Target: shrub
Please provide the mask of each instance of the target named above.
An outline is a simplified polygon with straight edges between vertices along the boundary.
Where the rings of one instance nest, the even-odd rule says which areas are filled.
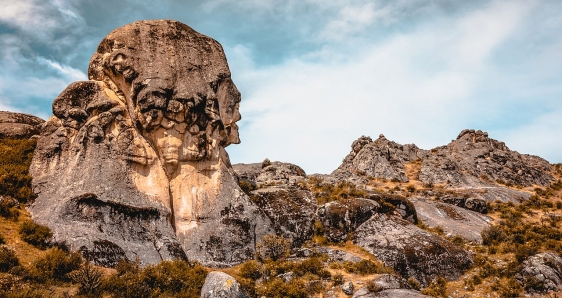
[[[0,248],[0,272],[7,272],[14,267],[19,265],[19,261],[13,249],[5,245],[1,245]]]
[[[11,196],[23,204],[35,198],[31,188],[31,177],[28,173],[28,171],[36,144],[36,140],[1,139],[0,144],[0,196]]]
[[[110,276],[102,282],[102,289],[107,292],[115,296],[128,297],[199,297],[201,289],[205,280],[207,273],[204,267],[196,263],[190,263],[178,260],[174,261],[164,261],[157,265],[149,266],[143,270],[138,262],[132,263],[121,260],[116,267],[117,273]]]
[[[420,291],[421,285],[418,280],[414,277],[413,276],[409,278],[408,277],[408,281],[407,279],[408,284],[412,289]]]
[[[379,292],[384,289],[383,288],[377,285],[374,281],[375,280],[370,280],[366,283],[366,287],[370,293],[375,293]]]
[[[42,257],[35,260],[30,267],[30,276],[35,280],[40,282],[61,281],[70,281],[70,276],[67,274],[73,271],[79,269],[83,261],[80,253],[76,252],[70,253],[59,248],[55,247],[50,250]]]
[[[27,220],[22,223],[19,229],[19,233],[22,239],[23,240],[39,248],[46,248],[48,245],[48,240],[52,237],[52,233],[48,227],[37,224],[30,220]]]
[[[285,238],[281,236],[271,235],[265,235],[262,239],[256,246],[256,258],[261,261],[268,260],[276,261],[282,258],[287,257],[290,253],[291,244],[290,240]]]
[[[312,274],[318,276],[318,277],[327,279],[331,277],[331,274],[327,270],[323,268],[323,262],[317,257],[313,257],[304,260],[300,262],[294,264],[292,271],[298,276],[303,276],[306,274]]]
[[[7,199],[3,199],[1,200],[0,201],[0,216],[1,216],[7,219],[11,219],[15,221],[17,221],[17,220],[19,216],[19,212],[17,208]]]
[[[333,275],[331,279],[333,283],[334,286],[338,286],[343,284],[344,282],[343,275],[340,273],[336,273],[338,274]]]
[[[285,298],[285,297],[300,298],[304,298],[309,297],[309,294],[314,294],[309,292],[304,282],[298,279],[293,279],[289,282],[286,283],[282,280],[278,278],[274,278],[256,288],[256,292],[258,297]]]
[[[250,260],[250,261],[244,263],[241,267],[239,271],[240,275],[245,278],[248,278],[255,281],[261,277],[262,277],[263,273],[263,266],[258,262],[254,260]]]
[[[89,295],[97,293],[101,284],[102,272],[98,269],[94,267],[87,261],[82,267],[77,270],[70,272],[69,275],[72,281],[79,284],[79,289],[80,293]]]
[[[344,262],[343,266],[345,271],[349,273],[364,275],[373,274],[392,273],[392,269],[384,266],[382,263],[377,263],[367,260],[362,260],[358,262]]]
[[[243,192],[247,194],[249,196],[251,195],[251,191],[256,190],[256,185],[246,180],[242,180],[242,178],[239,182],[239,185]]]
[[[437,277],[439,278],[434,279],[429,286],[421,291],[422,294],[431,296],[436,297],[447,297],[446,294],[446,286],[447,282],[445,278],[441,277]]]

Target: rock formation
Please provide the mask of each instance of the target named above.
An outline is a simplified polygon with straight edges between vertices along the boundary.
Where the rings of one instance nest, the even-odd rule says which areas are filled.
[[[375,256],[386,265],[392,268],[404,278],[415,277],[423,286],[427,286],[434,279],[439,276],[452,280],[458,279],[472,263],[472,257],[469,252],[440,237],[436,236],[413,225],[409,222],[398,217],[384,214],[376,214],[367,221],[357,228],[352,241]]]
[[[0,111],[0,138],[29,138],[40,133],[41,125],[45,122],[44,120],[34,116],[26,114],[9,112],[4,111]]]
[[[53,116],[43,125],[30,171],[34,178],[33,185],[38,197],[30,210],[34,220],[51,228],[56,241],[64,241],[73,249],[80,249],[98,263],[113,258],[139,259],[142,263],[155,263],[163,259],[188,257],[208,265],[223,266],[238,263],[252,257],[256,239],[271,231],[269,221],[239,188],[225,148],[228,144],[239,143],[237,121],[241,118],[238,110],[241,97],[232,80],[224,53],[219,43],[176,21],[138,21],[115,30],[103,39],[89,64],[89,81],[72,83],[53,102]]]

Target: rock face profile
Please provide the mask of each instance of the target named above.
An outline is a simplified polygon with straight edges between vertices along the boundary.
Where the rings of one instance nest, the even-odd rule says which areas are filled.
[[[35,135],[39,134],[41,126],[45,121],[44,120],[34,116],[26,114],[3,111],[0,111],[0,138],[29,138]]]
[[[239,142],[237,122],[241,117],[239,111],[240,94],[232,81],[225,55],[219,43],[176,21],[157,20],[136,22],[117,29],[104,38],[90,61],[88,74],[90,81],[72,83],[53,102],[53,115],[42,127],[30,171],[33,177],[33,187],[38,196],[30,211],[34,220],[52,228],[55,241],[64,242],[73,249],[79,249],[95,263],[111,266],[121,259],[138,260],[142,263],[155,263],[163,260],[187,257],[210,266],[225,266],[238,263],[252,257],[256,240],[263,234],[271,233],[269,221],[239,188],[225,146]]]

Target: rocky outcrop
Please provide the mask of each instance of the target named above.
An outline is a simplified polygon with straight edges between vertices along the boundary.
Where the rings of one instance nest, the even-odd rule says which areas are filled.
[[[457,279],[472,265],[472,258],[471,254],[450,242],[421,229],[398,217],[384,214],[376,214],[356,229],[353,240],[355,244],[365,249],[379,259],[387,266],[391,267],[404,278],[415,277],[423,286],[427,286],[433,279],[439,276],[452,280]]]
[[[484,214],[488,213],[487,212],[487,204],[486,200],[478,198],[472,197],[466,196],[468,197],[460,196],[447,196],[440,197],[439,200],[445,203],[453,205],[473,211]]]
[[[359,226],[370,218],[374,214],[379,211],[380,205],[373,200],[356,198],[358,199],[345,199],[337,201],[333,201],[325,204],[319,207],[317,213],[318,219],[322,225],[321,229],[322,234],[331,242],[342,242],[348,240],[348,236]]]
[[[248,298],[250,297],[247,293],[242,287],[238,281],[231,276],[225,273],[217,271],[213,271],[208,274],[205,280],[205,282],[201,290],[201,298]]]
[[[316,218],[315,215],[317,208],[316,200],[308,189],[302,188],[296,185],[287,185],[283,186],[274,186],[257,189],[251,193],[252,200],[269,219],[276,234],[292,240],[292,247],[297,247],[301,245],[306,241],[312,238],[313,232],[313,226]]]
[[[156,263],[162,260],[187,257],[209,266],[226,266],[238,263],[253,257],[255,243],[262,235],[272,233],[270,222],[240,188],[225,149],[229,144],[239,143],[237,122],[240,118],[239,110],[240,94],[232,81],[222,47],[215,41],[176,21],[157,20],[136,22],[114,30],[100,44],[89,65],[89,81],[71,83],[53,102],[53,116],[42,127],[30,171],[33,177],[33,189],[39,195],[29,210],[34,220],[53,229],[54,241],[65,242],[73,250],[79,249],[96,263],[114,263],[118,258],[137,259],[142,263]]]
[[[277,161],[271,162],[267,159],[263,163],[243,164],[236,164],[232,167],[240,179],[247,180],[255,183],[259,186],[273,185],[277,184],[281,185],[286,184],[294,184],[307,177],[303,169],[296,165]]]
[[[428,150],[423,150],[412,144],[402,145],[388,140],[382,135],[374,141],[364,136],[353,142],[351,151],[340,166],[331,175],[339,179],[351,179],[359,177],[366,177],[383,178],[396,181],[405,182],[409,181],[405,169],[406,164],[423,160],[418,176],[419,180],[426,184],[445,184],[449,187],[487,187],[494,186],[496,182],[500,183],[527,186],[535,184],[540,185],[548,185],[553,179],[550,173],[551,165],[545,160],[536,156],[521,154],[511,150],[502,142],[489,138],[486,132],[471,130],[467,129],[462,131],[456,139],[447,145]]]
[[[441,227],[446,235],[450,237],[459,236],[469,241],[477,243],[482,243],[481,231],[489,227],[492,219],[480,213],[472,211],[449,204],[443,203],[421,198],[410,199],[416,209],[418,217],[424,224],[431,228]]]
[[[419,159],[420,149],[414,145],[402,145],[388,140],[381,134],[378,139],[374,141],[369,137],[363,136],[352,143],[352,150],[345,158],[343,162],[331,175],[340,179],[346,179],[355,176],[361,176],[377,178],[382,178],[404,182],[408,181],[403,164]]]
[[[465,129],[461,132],[457,138],[446,146],[438,147],[431,150],[424,158],[419,176],[420,180],[425,183],[448,183],[454,185],[472,184],[468,180],[469,176],[478,178],[481,182],[496,181],[526,186],[535,184],[540,185],[549,185],[553,178],[550,174],[551,167],[548,161],[536,156],[521,154],[511,150],[502,142],[489,138],[486,132]]]
[[[550,252],[545,252],[531,256],[523,262],[521,271],[516,275],[516,279],[530,292],[545,292],[558,290],[562,285],[562,258],[557,254]]]
[[[5,111],[0,111],[0,138],[29,138],[40,133],[41,126],[45,121],[42,119],[31,115],[20,113],[9,112]]]

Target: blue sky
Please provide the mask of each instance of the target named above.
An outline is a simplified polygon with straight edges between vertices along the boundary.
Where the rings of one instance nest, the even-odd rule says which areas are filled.
[[[0,110],[20,111],[49,118],[53,99],[72,81],[85,80],[89,59],[104,36],[115,28],[140,19],[176,19],[219,41],[224,47],[235,82],[242,93],[240,132],[242,144],[227,147],[233,163],[260,162],[266,158],[299,164],[308,173],[330,173],[349,152],[352,141],[364,134],[376,139],[380,133],[401,144],[414,143],[425,149],[447,144],[464,128],[480,129],[489,133],[490,137],[503,141],[514,151],[542,156],[554,164],[562,160],[562,1],[464,1],[288,0],[126,1],[86,0],[0,0]]]

